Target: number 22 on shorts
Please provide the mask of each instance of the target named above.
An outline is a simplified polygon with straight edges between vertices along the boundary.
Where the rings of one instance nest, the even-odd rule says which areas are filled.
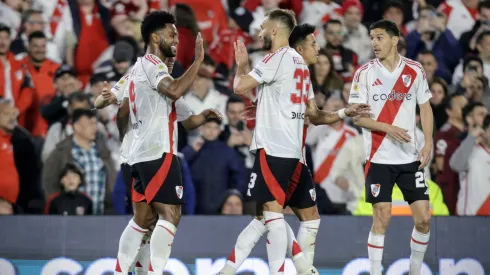
[[[249,184],[248,185],[247,196],[251,196],[251,194],[250,190],[254,188],[256,179],[257,178],[257,174],[255,173],[251,173],[250,180]]]

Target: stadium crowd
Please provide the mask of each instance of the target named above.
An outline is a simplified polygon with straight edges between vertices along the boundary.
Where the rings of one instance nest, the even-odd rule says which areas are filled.
[[[120,140],[116,122],[117,104],[98,111],[92,111],[94,99],[102,92],[104,80],[114,85],[144,52],[139,26],[148,10],[170,10],[176,15],[179,43],[172,76],[179,77],[193,61],[195,38],[199,31],[204,37],[207,53],[196,80],[184,98],[193,114],[213,107],[223,115],[223,121],[210,120],[199,129],[189,132],[179,126],[179,155],[183,177],[186,215],[206,214],[240,215],[253,213],[255,206],[245,198],[254,156],[247,150],[252,139],[254,120],[242,121],[241,113],[254,99],[253,93],[238,97],[231,90],[235,68],[232,43],[239,39],[246,43],[253,66],[265,56],[258,34],[266,12],[279,7],[293,9],[299,22],[317,26],[316,36],[321,48],[318,63],[309,68],[317,105],[324,110],[335,111],[345,107],[355,70],[373,58],[367,25],[382,18],[395,21],[405,37],[399,45],[400,55],[419,61],[425,70],[432,95],[430,100],[435,120],[433,160],[425,172],[434,215],[490,215],[490,172],[490,163],[477,147],[490,155],[490,119],[487,114],[490,107],[490,0],[342,0],[206,0],[0,0],[0,173],[0,214],[52,214],[59,215],[126,214],[131,212],[131,193],[120,172]],[[320,214],[343,215],[372,215],[371,205],[364,203],[364,147],[360,131],[349,119],[326,126],[310,126],[307,137],[307,158],[316,186],[311,195],[316,197]],[[410,211],[400,192],[395,190],[393,196],[393,214],[408,215]],[[419,142],[423,143],[423,133],[419,130]]]

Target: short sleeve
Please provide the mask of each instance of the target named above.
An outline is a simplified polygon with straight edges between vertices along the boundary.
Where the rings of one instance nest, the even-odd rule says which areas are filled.
[[[146,73],[151,86],[156,89],[156,88],[161,80],[167,77],[171,77],[168,71],[167,67],[157,56],[153,55],[145,55],[143,59],[143,66]]]
[[[368,102],[368,93],[367,86],[365,82],[364,77],[361,77],[363,72],[365,68],[361,68],[355,73],[349,96],[348,104],[357,104],[362,103],[367,104]]]
[[[177,117],[177,121],[183,121],[189,118],[192,114],[192,113],[186,104],[184,100],[185,99],[179,98],[175,103],[176,107]]]
[[[123,99],[125,96],[125,91],[126,91],[128,86],[128,82],[129,74],[128,74],[124,76],[112,87],[111,92],[116,96],[118,104],[119,103],[123,100]]]
[[[262,61],[254,67],[250,73],[248,74],[261,84],[265,83],[269,83],[273,81],[277,73],[280,68],[280,64],[283,53],[277,52],[268,55],[262,59]]]
[[[431,92],[429,88],[425,73],[423,70],[418,76],[419,79],[416,93],[417,103],[419,104],[423,104],[427,102],[432,96]]]

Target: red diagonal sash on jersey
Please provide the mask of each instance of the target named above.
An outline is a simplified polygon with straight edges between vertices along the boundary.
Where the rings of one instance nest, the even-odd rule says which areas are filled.
[[[386,100],[386,101],[377,119],[378,122],[384,123],[392,125],[393,122],[402,104],[405,99],[405,96],[409,91],[414,82],[417,75],[416,71],[409,66],[405,65],[399,77],[391,90],[404,95],[403,99],[399,100]],[[365,167],[365,178],[367,175],[372,159],[379,148],[386,135],[386,132],[371,131],[371,138],[372,142],[370,155]],[[407,75],[411,77],[411,80],[407,88],[404,83],[403,78],[404,75]]]
[[[59,24],[62,19],[63,14],[63,10],[67,4],[68,3],[64,0],[58,0],[50,20],[50,30],[53,37],[55,36],[57,29],[57,28]]]
[[[347,139],[347,136],[345,130],[343,130],[341,136],[335,145],[331,150],[329,154],[323,162],[315,173],[314,178],[314,182],[318,184],[320,184],[327,178],[329,174],[333,164],[336,158],[337,153],[343,145]]]

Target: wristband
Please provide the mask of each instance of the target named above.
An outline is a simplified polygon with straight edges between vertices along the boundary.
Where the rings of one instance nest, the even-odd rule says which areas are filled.
[[[346,116],[345,112],[345,108],[338,110],[337,113],[341,119],[344,119]]]

